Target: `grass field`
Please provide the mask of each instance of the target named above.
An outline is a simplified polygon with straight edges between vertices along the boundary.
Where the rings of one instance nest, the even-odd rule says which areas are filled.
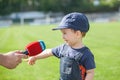
[[[89,47],[94,54],[95,58],[96,66],[95,72],[95,76],[94,80],[116,80],[120,79],[120,37],[120,22],[112,22],[110,23],[90,23],[91,28],[90,29],[86,36],[83,40],[86,46],[87,45]],[[51,48],[63,43],[63,42],[60,31],[52,31],[51,29],[57,25],[48,25],[34,26],[30,26],[26,25],[24,26],[14,25],[9,28],[0,28],[0,52],[7,52],[13,50],[24,50],[24,46],[28,44],[30,42],[38,40],[44,40],[44,41],[47,46],[47,48]],[[10,70],[0,66],[0,80],[58,80],[59,78],[59,59],[58,59],[54,57],[50,57],[50,58],[40,60],[34,65],[32,66],[28,65],[23,59],[23,63],[19,65],[16,69]]]

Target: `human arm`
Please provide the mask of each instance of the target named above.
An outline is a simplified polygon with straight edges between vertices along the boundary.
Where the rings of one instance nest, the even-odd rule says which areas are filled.
[[[86,75],[85,80],[93,80],[94,76],[94,69],[91,69],[86,71]]]
[[[4,54],[0,54],[0,65],[9,69],[13,69],[17,67],[18,64],[22,62],[22,58],[26,58],[27,56],[24,54],[20,54],[20,51],[10,51],[12,52],[8,52]]]
[[[28,58],[28,64],[32,65],[36,63],[34,62],[39,59],[43,59],[53,55],[52,52],[52,50],[51,49],[47,49],[45,50],[39,54]]]

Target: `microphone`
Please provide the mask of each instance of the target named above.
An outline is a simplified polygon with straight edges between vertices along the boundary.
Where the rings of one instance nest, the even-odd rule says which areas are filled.
[[[44,41],[40,40],[38,41],[32,42],[28,44],[25,48],[25,51],[21,52],[24,54],[31,56],[37,55],[38,54],[45,50],[46,48]]]

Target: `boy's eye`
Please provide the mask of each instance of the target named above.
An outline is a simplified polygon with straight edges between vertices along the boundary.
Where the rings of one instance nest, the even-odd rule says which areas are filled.
[[[67,33],[62,33],[65,34]]]

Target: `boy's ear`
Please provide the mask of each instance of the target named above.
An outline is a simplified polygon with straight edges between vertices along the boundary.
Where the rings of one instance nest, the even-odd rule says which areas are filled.
[[[79,38],[79,36],[82,37],[82,31],[81,33],[78,29],[78,31],[76,31],[76,34]]]

